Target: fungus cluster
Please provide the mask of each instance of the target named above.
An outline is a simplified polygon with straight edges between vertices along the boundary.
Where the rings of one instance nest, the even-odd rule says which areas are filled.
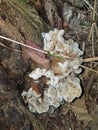
[[[82,90],[80,84],[80,80],[77,76],[81,71],[82,70],[80,66],[80,65],[82,62],[82,57],[83,53],[79,48],[78,43],[73,41],[72,39],[66,40],[63,38],[64,32],[64,30],[53,29],[55,30],[48,32],[50,33],[42,33],[42,35],[44,43],[43,50],[49,52],[50,58],[50,69],[41,68],[37,68],[30,73],[29,76],[29,77],[33,79],[35,83],[43,83],[43,88],[44,86],[43,92],[40,91],[40,85],[38,89],[39,91],[40,92],[36,92],[33,86],[26,92],[27,91],[23,91],[22,96],[25,97],[28,104],[28,106],[31,112],[39,113],[48,112],[51,107],[54,109],[58,107],[62,104],[63,101],[70,102],[68,103],[72,102],[75,98],[77,98],[82,95],[81,94]]]

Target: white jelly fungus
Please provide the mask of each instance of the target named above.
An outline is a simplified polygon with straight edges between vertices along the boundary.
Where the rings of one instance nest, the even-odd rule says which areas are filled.
[[[37,68],[30,73],[29,76],[31,78],[36,82],[39,82],[40,78],[44,76],[46,79],[45,85],[47,86],[43,91],[43,97],[41,93],[39,94],[32,88],[31,88],[26,92],[25,90],[22,94],[22,96],[26,98],[26,102],[28,103],[29,108],[31,112],[41,113],[49,111],[50,107],[53,106],[53,108],[56,108],[60,106],[63,101],[69,102],[69,103],[73,101],[76,98],[80,97],[82,92],[82,90],[80,84],[80,80],[77,76],[81,71],[80,65],[82,62],[82,57],[83,53],[79,48],[79,47],[78,43],[73,41],[72,39],[66,40],[63,38],[64,32],[64,30],[63,30],[53,29],[55,30],[48,32],[50,33],[42,33],[42,35],[44,43],[43,49],[44,51],[48,51],[54,57],[50,58],[51,62],[51,66],[49,70],[48,70],[44,68]]]

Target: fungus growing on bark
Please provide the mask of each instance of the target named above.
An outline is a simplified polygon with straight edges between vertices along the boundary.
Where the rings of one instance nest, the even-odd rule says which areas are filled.
[[[40,94],[36,93],[34,89],[32,88],[30,88],[26,93],[25,90],[22,94],[23,97],[26,97],[27,101],[30,111],[38,113],[41,113],[49,111],[50,107],[53,106],[53,108],[56,108],[60,106],[62,102],[62,101],[71,102],[76,98],[80,97],[82,92],[82,90],[80,84],[80,80],[77,76],[81,71],[80,65],[82,62],[82,57],[83,53],[79,48],[78,43],[73,41],[72,39],[66,40],[63,38],[64,30],[60,30],[54,29],[54,31],[50,31],[49,33],[42,33],[44,44],[43,50],[49,52],[50,56],[50,69],[47,70],[46,68],[37,68],[30,73],[29,76],[31,78],[36,82],[40,82],[42,76],[43,77],[44,75],[45,79],[45,82],[43,87],[45,87],[43,94],[43,97],[41,93]]]

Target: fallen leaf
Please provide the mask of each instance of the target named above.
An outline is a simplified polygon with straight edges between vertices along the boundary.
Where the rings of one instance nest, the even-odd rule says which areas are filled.
[[[50,67],[50,60],[46,58],[46,54],[45,54],[42,52],[35,50],[25,47],[24,49],[29,56],[33,61],[39,65],[43,66],[44,68],[49,69]],[[41,50],[43,49],[40,47],[40,46],[33,42],[29,40],[25,40],[25,44],[38,49]]]
[[[79,101],[79,99],[77,100],[73,103],[72,102],[71,109],[76,115],[78,120],[88,121],[88,122],[92,120],[91,116],[88,112],[86,108],[85,99],[83,96]]]

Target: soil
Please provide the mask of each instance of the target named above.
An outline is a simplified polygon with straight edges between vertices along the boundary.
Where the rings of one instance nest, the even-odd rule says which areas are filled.
[[[39,114],[35,113],[31,113],[28,108],[28,105],[24,103],[21,94],[24,90],[28,90],[33,82],[28,76],[29,73],[38,66],[26,52],[24,47],[20,45],[14,43],[0,38],[0,130],[98,130],[98,70],[98,61],[92,61],[86,62],[82,64],[83,70],[79,77],[81,81],[81,85],[83,90],[83,92],[80,98],[75,100],[71,103],[67,103],[63,104],[52,113],[45,113]],[[0,35],[4,36],[17,41],[24,43],[25,40],[30,40],[35,43],[42,47],[43,43],[41,33],[43,32],[47,32],[53,28],[64,29],[65,33],[64,38],[67,39],[72,39],[78,42],[80,47],[84,52],[84,59],[96,57],[98,56],[98,30],[97,26],[98,20],[97,15],[98,17],[98,2],[95,4],[93,0],[89,0],[89,5],[83,1],[79,0],[78,1],[74,0],[39,0],[0,0]],[[95,13],[94,11],[94,7],[97,7]],[[95,15],[95,18],[91,17]]]

